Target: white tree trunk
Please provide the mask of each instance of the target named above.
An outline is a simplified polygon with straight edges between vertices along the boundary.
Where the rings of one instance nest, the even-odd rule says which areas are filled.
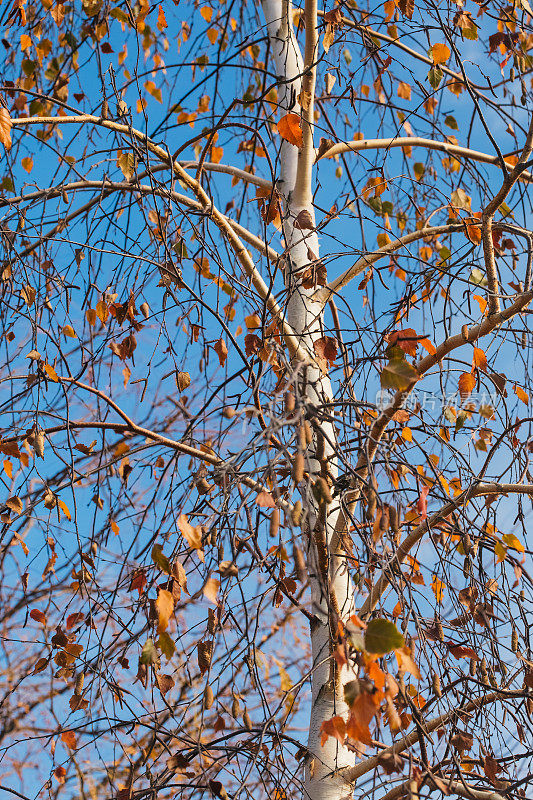
[[[353,788],[342,779],[341,769],[355,765],[355,755],[331,737],[321,746],[321,724],[335,715],[347,716],[348,709],[343,696],[343,685],[356,676],[349,668],[339,670],[331,657],[330,612],[333,604],[341,619],[346,620],[353,611],[353,588],[343,560],[332,555],[330,545],[340,509],[336,502],[327,507],[325,525],[317,533],[318,506],[309,488],[303,499],[304,509],[307,513],[307,526],[303,534],[308,536],[307,558],[311,592],[316,623],[311,626],[313,667],[312,678],[312,707],[310,713],[305,793],[312,800],[341,800],[352,797]],[[300,211],[307,211],[315,222],[310,178],[314,153],[312,146],[314,76],[311,81],[311,97],[306,100],[307,122],[302,123],[305,144],[302,152],[284,140],[281,146],[280,174],[276,186],[285,198],[284,233],[287,245],[287,268],[286,281],[289,294],[286,313],[288,321],[308,351],[314,353],[313,342],[323,336],[323,306],[311,300],[315,289],[304,289],[299,283],[298,276],[310,261],[308,250],[318,259],[319,251],[318,237],[315,230],[301,230],[293,225]],[[292,24],[292,4],[284,0],[262,0],[272,51],[280,81],[278,85],[279,115],[301,112],[300,97],[304,64]],[[318,368],[308,366],[301,378],[301,388],[307,406],[321,407],[332,398],[330,378]],[[325,462],[333,479],[337,477],[337,461],[334,451],[336,432],[332,422],[322,422],[320,428],[325,440]],[[321,473],[321,463],[311,455],[307,465],[312,481]],[[317,541],[322,536],[326,540],[326,568]],[[330,407],[326,414],[333,416]]]

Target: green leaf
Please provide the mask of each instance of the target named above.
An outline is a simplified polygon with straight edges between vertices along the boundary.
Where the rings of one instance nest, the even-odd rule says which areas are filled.
[[[461,430],[465,423],[468,417],[467,412],[463,410],[460,410],[457,416],[455,427],[455,432],[457,432]]]
[[[153,562],[159,567],[159,569],[167,574],[171,574],[171,568],[170,563],[167,557],[163,554],[162,550],[162,546],[158,544],[154,544],[151,554]]]
[[[443,71],[437,66],[433,66],[430,70],[428,74],[428,79],[431,86],[435,91],[438,88],[443,78]]]
[[[393,347],[388,349],[387,354],[389,358],[389,363],[384,368],[380,376],[381,386],[384,388],[396,389],[401,391],[407,388],[413,380],[419,376],[417,370],[405,360],[405,353],[398,347]]]
[[[152,638],[149,638],[144,645],[142,649],[140,659],[140,663],[148,666],[151,665],[156,665],[158,661],[158,655]]]
[[[479,268],[475,267],[472,271],[469,277],[470,282],[480,286],[485,287],[489,284],[484,273]]]
[[[445,124],[449,127],[454,130],[459,130],[458,125],[456,119],[452,115],[448,115],[445,119]]]
[[[508,205],[504,202],[499,206],[499,211],[503,218],[510,215],[513,216],[513,214],[511,210]]]
[[[176,649],[175,643],[174,642],[167,632],[162,632],[159,637],[157,645],[168,661],[172,657]]]
[[[462,34],[465,39],[474,40],[475,42],[478,38],[478,29],[474,22],[472,26],[466,27],[462,29]]]
[[[405,646],[405,641],[403,636],[397,629],[393,623],[385,619],[373,619],[368,625],[365,634],[365,650],[369,653],[383,655]]]
[[[413,167],[415,177],[417,181],[420,181],[424,175],[425,171],[425,166],[424,164],[420,162],[416,162]]]

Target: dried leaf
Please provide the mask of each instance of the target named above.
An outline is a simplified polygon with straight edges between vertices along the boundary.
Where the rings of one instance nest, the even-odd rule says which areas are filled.
[[[8,111],[5,107],[0,107],[0,143],[3,144],[6,150],[10,149],[12,144],[11,137],[11,132],[12,122]]]

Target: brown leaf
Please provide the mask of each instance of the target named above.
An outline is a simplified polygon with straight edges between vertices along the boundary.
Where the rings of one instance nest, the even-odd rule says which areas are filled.
[[[178,769],[186,769],[189,765],[189,761],[183,754],[177,754],[170,757],[166,762],[166,766],[170,771],[174,771]]]
[[[157,674],[156,677],[157,683],[161,693],[164,697],[174,686],[175,682],[171,675],[163,674]]]
[[[257,495],[256,499],[256,503],[259,507],[266,508],[275,508],[276,506],[271,494],[268,492],[263,490]]]
[[[6,506],[12,511],[17,514],[21,514],[23,510],[23,506],[22,502],[19,497],[10,497],[6,502]]]
[[[305,230],[313,230],[315,226],[311,213],[307,209],[303,209],[303,210],[299,212],[294,222],[294,227],[298,229]]]
[[[182,392],[186,390],[190,386],[191,382],[191,378],[189,372],[176,372],[176,384],[179,391]]]
[[[338,344],[337,339],[330,336],[324,336],[314,341],[313,345],[315,352],[319,359],[320,359],[327,363],[329,367],[333,367],[337,356]]]
[[[220,338],[213,347],[218,356],[221,367],[222,365],[223,367],[228,355],[228,349],[226,344],[222,338]]]
[[[489,780],[493,785],[496,785],[497,777],[498,773],[501,772],[501,768],[497,760],[491,755],[487,753],[484,758],[483,766],[485,774]]]
[[[414,0],[398,0],[398,7],[403,16],[407,17],[408,19],[412,19],[415,7],[415,3]]]
[[[317,160],[323,157],[326,152],[334,146],[334,142],[332,139],[321,137],[318,149],[317,156]]]
[[[394,773],[402,773],[404,766],[404,761],[400,754],[389,752],[378,755],[378,763],[384,770],[387,775]]]
[[[467,751],[472,748],[474,739],[472,734],[467,732],[461,731],[457,731],[452,737],[450,741],[453,746],[460,752]]]
[[[213,641],[200,641],[197,646],[198,660],[200,671],[202,675],[206,672],[209,667],[211,663],[213,648]]]

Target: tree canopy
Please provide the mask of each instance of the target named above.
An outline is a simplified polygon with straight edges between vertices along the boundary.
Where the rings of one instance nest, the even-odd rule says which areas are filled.
[[[0,718],[0,791],[14,797],[136,800],[198,797],[333,800],[459,796],[474,800],[527,798],[532,776],[533,691],[531,537],[531,313],[533,138],[533,12],[527,0],[339,2],[265,0],[261,3],[124,0],[8,0],[0,9],[3,66],[0,84],[1,385]]]

